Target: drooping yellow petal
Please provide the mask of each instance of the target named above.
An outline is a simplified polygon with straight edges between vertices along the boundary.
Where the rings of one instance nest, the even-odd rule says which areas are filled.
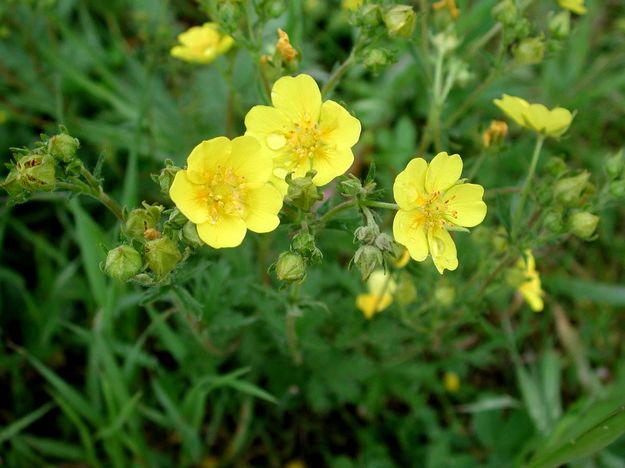
[[[361,125],[359,120],[354,117],[343,107],[334,101],[328,100],[322,104],[319,120],[320,134],[322,142],[325,146],[343,148],[350,148],[358,142],[361,131]]]
[[[206,208],[206,203],[202,195],[202,187],[192,183],[188,178],[186,170],[181,170],[176,173],[169,193],[172,200],[183,214],[192,222],[196,224],[206,222],[209,218],[209,214]]]
[[[520,97],[510,96],[505,93],[501,99],[495,99],[494,102],[504,113],[518,124],[525,127],[525,122],[523,114],[529,107],[529,103]]]
[[[396,178],[393,187],[393,194],[396,202],[401,209],[410,210],[415,208],[415,200],[421,197],[425,197],[425,181],[428,164],[423,158],[415,158],[410,161],[404,171],[400,172]]]
[[[371,319],[375,314],[384,310],[390,306],[393,300],[391,294],[385,294],[381,296],[373,294],[359,294],[356,299],[356,306],[362,311],[364,316],[368,319]]]
[[[445,269],[452,271],[456,269],[458,265],[457,252],[455,244],[451,236],[447,230],[440,228],[429,228],[427,234],[427,239],[432,258],[435,265],[440,274],[443,274]]]
[[[393,224],[393,234],[396,241],[407,248],[412,258],[417,261],[423,261],[427,258],[429,250],[426,235],[424,223],[416,223],[419,213],[415,211],[407,211],[400,209],[395,216]]]
[[[525,250],[525,258],[518,258],[517,266],[524,274],[525,278],[518,287],[518,290],[524,298],[532,310],[536,312],[542,311],[544,307],[543,297],[544,293],[542,289],[540,277],[538,272],[536,269],[536,262],[531,250]]]
[[[313,183],[318,186],[322,186],[328,183],[335,178],[345,173],[353,163],[354,157],[351,148],[338,148],[331,151],[326,151],[322,152],[315,157],[312,162],[312,168],[318,172],[313,179]],[[309,168],[305,163],[299,166],[295,173],[295,176],[303,177]]]
[[[441,152],[436,155],[429,164],[426,174],[425,181],[425,188],[427,192],[431,194],[435,192],[444,192],[458,181],[462,172],[463,163],[459,155],[455,154],[450,156],[445,152]]]
[[[581,15],[586,14],[587,10],[584,4],[584,0],[557,0],[560,7],[567,9],[577,14]]]
[[[273,86],[271,93],[271,97],[274,107],[283,112],[291,120],[296,121],[309,120],[316,123],[319,118],[321,106],[321,94],[318,86],[314,79],[308,75],[302,74],[295,77],[286,76],[279,79]]]
[[[191,182],[201,184],[205,182],[206,174],[210,172],[219,165],[225,164],[230,157],[231,153],[231,141],[225,137],[219,137],[209,140],[203,141],[194,148],[187,159],[187,176]]]
[[[279,219],[278,215],[283,203],[283,195],[272,184],[265,184],[262,186],[252,190],[247,194],[244,220],[249,230],[259,233],[264,233],[272,231],[279,225]]]
[[[272,158],[265,153],[261,152],[261,147],[257,139],[251,136],[242,136],[233,139],[232,142],[231,156],[228,162],[236,174],[245,178],[245,184],[264,184],[271,177],[273,170],[273,165]]]
[[[572,113],[568,110],[564,108],[558,107],[551,110],[551,111],[549,120],[547,124],[546,131],[550,136],[554,137],[558,137],[565,133],[568,129],[572,121],[573,117]]]
[[[444,198],[447,205],[447,212],[446,219],[451,223],[459,226],[468,227],[473,227],[481,223],[485,217],[488,209],[482,199],[484,192],[483,187],[479,185],[466,183],[453,186],[446,192]]]
[[[246,224],[241,218],[234,216],[224,216],[214,223],[208,222],[197,225],[197,231],[200,239],[213,248],[224,248],[235,247],[241,244],[246,234]]]

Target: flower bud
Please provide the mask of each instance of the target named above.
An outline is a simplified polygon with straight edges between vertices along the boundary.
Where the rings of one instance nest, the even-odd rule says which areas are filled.
[[[348,174],[346,179],[339,181],[339,189],[341,194],[346,197],[353,197],[357,196],[363,192],[362,182],[352,174]]]
[[[384,19],[389,35],[393,37],[398,37],[407,38],[411,37],[414,31],[416,23],[416,15],[412,7],[407,5],[397,5],[387,10],[384,15]]]
[[[569,225],[572,233],[576,236],[584,240],[592,240],[595,231],[600,218],[594,214],[584,211],[578,211],[573,214],[569,220]]]
[[[345,10],[352,11],[356,11],[362,6],[363,2],[363,0],[342,0],[341,5],[341,7]]]
[[[154,229],[160,219],[160,217],[163,207],[159,205],[155,205],[151,206],[147,204],[144,204],[144,208],[133,209],[129,214],[125,225],[126,233],[130,238],[140,239],[144,238],[144,233],[149,229]]]
[[[54,188],[56,183],[55,170],[55,161],[53,157],[49,155],[34,154],[30,154],[21,157],[16,163],[17,180],[24,189],[30,191],[50,191]]]
[[[141,254],[129,245],[121,245],[109,251],[106,258],[104,268],[104,272],[111,277],[120,281],[126,281],[139,273],[143,265]]]
[[[367,280],[373,271],[381,267],[383,263],[383,259],[382,252],[377,248],[371,245],[362,245],[356,252],[353,259],[361,274],[363,281]]]
[[[367,225],[358,227],[354,232],[355,239],[360,243],[365,244],[374,244],[375,240],[380,233],[378,226],[375,224],[369,224]]]
[[[291,252],[283,252],[279,257],[275,265],[275,269],[278,280],[288,282],[300,282],[304,280],[306,276],[306,266],[304,258],[299,254]]]
[[[182,258],[182,256],[175,242],[165,236],[160,238],[146,242],[145,247],[145,256],[149,268],[160,277],[164,276],[170,272],[175,268]]]
[[[482,138],[482,142],[484,147],[499,146],[503,141],[508,132],[508,127],[506,122],[498,120],[492,120],[488,129],[483,133]]]
[[[165,166],[158,175],[152,175],[152,179],[159,184],[162,193],[169,195],[169,190],[176,174],[181,168],[174,165],[172,160],[165,160]]]
[[[317,249],[315,242],[315,237],[307,231],[301,231],[294,236],[292,242],[292,249],[303,256],[308,257],[314,254]]]
[[[561,175],[567,171],[567,166],[564,160],[560,157],[555,156],[548,159],[545,164],[545,168],[546,172],[553,176],[557,177]]]
[[[449,307],[454,303],[455,299],[455,290],[452,286],[446,285],[440,285],[435,288],[434,293],[434,298],[437,303],[444,307]]]
[[[371,4],[365,5],[361,7],[362,3],[364,3],[360,0],[359,1],[357,24],[362,27],[373,28],[378,26],[382,21],[382,14],[380,5]]]
[[[585,171],[578,175],[561,179],[557,181],[554,187],[554,194],[557,200],[568,206],[572,206],[578,203],[585,188],[587,188],[590,175],[590,172]]]
[[[290,62],[297,58],[298,52],[293,47],[290,42],[288,34],[284,31],[278,27],[277,32],[278,36],[278,40],[276,44],[276,49],[277,51],[285,62]]]
[[[605,168],[608,175],[611,179],[616,179],[623,175],[623,170],[625,166],[623,158],[623,150],[621,150],[609,158],[606,163]]]
[[[79,140],[65,133],[61,133],[53,136],[48,140],[48,152],[56,159],[67,163],[73,159],[80,145]]]
[[[545,54],[545,44],[542,38],[538,37],[530,37],[522,40],[513,50],[513,54],[516,62],[523,65],[528,64],[536,64],[542,62]]]
[[[393,56],[391,52],[385,49],[381,48],[375,48],[369,50],[366,55],[363,61],[363,64],[366,68],[374,73],[376,73],[392,63],[393,59]]]
[[[320,194],[318,189],[314,184],[312,180],[315,174],[311,171],[306,176],[287,180],[289,185],[285,201],[290,204],[299,208],[306,212],[310,211],[311,207],[318,201],[322,199],[322,195]]]
[[[439,50],[444,56],[455,50],[459,43],[458,39],[454,33],[445,32],[441,32],[432,37],[432,42],[435,48]]]
[[[375,238],[374,244],[377,248],[383,252],[394,252],[395,243],[392,237],[386,233],[382,233]]]
[[[615,180],[617,181],[612,181],[609,186],[609,193],[614,197],[619,199],[621,198],[625,198],[625,180]]]
[[[518,17],[518,11],[514,0],[503,0],[493,7],[492,13],[494,18],[498,21],[505,25],[511,25],[515,23]]]
[[[7,192],[10,197],[19,197],[24,195],[24,191],[21,185],[18,180],[18,176],[16,170],[11,170],[5,179],[5,180],[0,183],[0,187]]]
[[[563,10],[552,17],[549,22],[548,27],[551,34],[556,38],[561,39],[565,38],[569,35],[570,31],[570,14],[568,10]]]
[[[196,225],[192,222],[188,221],[183,227],[181,231],[181,237],[184,242],[189,245],[196,248],[203,246],[204,242],[200,239],[198,234]]]
[[[545,215],[543,223],[546,229],[550,231],[555,234],[563,232],[562,212],[558,210],[549,210]]]

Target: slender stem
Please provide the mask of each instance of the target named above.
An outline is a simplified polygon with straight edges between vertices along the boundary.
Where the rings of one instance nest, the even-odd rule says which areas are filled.
[[[398,210],[399,208],[397,204],[377,201],[362,201],[361,204],[368,207],[386,209],[394,210]]]
[[[540,155],[541,150],[546,136],[542,134],[539,134],[536,141],[527,177],[522,188],[520,200],[513,219],[512,230],[513,238],[516,238],[516,234],[520,228],[519,224],[523,214],[524,207],[535,172]]]
[[[355,52],[356,46],[354,47],[345,61],[338,67],[334,71],[326,83],[323,87],[321,91],[322,96],[325,96],[331,92],[336,85],[352,64],[354,59]]]
[[[419,153],[423,153],[427,148],[431,141],[433,133],[438,151],[440,148],[440,114],[443,103],[442,96],[442,77],[444,57],[444,53],[440,48],[437,53],[434,71],[434,76],[432,86],[432,96],[429,114],[419,147]]]
[[[484,160],[487,153],[486,151],[482,151],[482,152],[471,169],[467,177],[469,180],[473,179],[473,178],[481,166]]]
[[[337,205],[332,208],[318,219],[317,222],[319,224],[324,224],[326,223],[339,213],[352,207],[357,205],[357,199],[352,199],[341,203]]]
[[[124,215],[123,214],[123,210],[119,204],[105,193],[101,188],[98,195],[92,195],[96,198],[114,214],[120,222],[125,223]]]
[[[299,340],[297,335],[296,322],[297,318],[301,315],[301,310],[297,305],[300,299],[301,287],[301,283],[292,283],[289,299],[290,305],[287,311],[286,318],[286,331],[288,347],[295,365],[301,365],[303,361],[302,354],[299,345]]]

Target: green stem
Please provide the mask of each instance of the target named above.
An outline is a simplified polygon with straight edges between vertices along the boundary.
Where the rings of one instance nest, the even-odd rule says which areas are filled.
[[[473,166],[467,177],[471,181],[481,166],[484,160],[486,155],[486,151],[482,151],[482,152]]]
[[[371,201],[365,200],[360,203],[364,206],[375,208],[387,209],[394,210],[398,210],[399,208],[397,204],[377,201]]]
[[[423,132],[422,138],[419,147],[419,153],[423,153],[429,145],[433,135],[435,140],[437,150],[440,150],[440,116],[443,103],[442,92],[442,77],[444,58],[444,52],[439,49],[436,59],[432,89],[432,98],[426,126]]]
[[[343,202],[337,205],[332,208],[318,219],[317,222],[319,224],[324,224],[326,223],[339,213],[357,205],[357,199],[352,199]]]
[[[534,176],[541,151],[546,136],[540,133],[537,138],[532,157],[527,177],[522,188],[521,197],[514,217],[513,228],[513,236],[515,238],[519,228],[519,224],[522,217],[524,207],[531,185]]]
[[[325,96],[331,92],[336,85],[352,64],[354,58],[356,46],[354,47],[345,61],[338,67],[334,71],[326,83],[323,87],[321,91],[322,96]]]

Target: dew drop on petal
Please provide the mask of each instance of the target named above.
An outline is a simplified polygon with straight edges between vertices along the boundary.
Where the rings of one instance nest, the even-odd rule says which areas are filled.
[[[284,135],[279,133],[271,133],[266,137],[266,142],[269,148],[273,150],[278,150],[282,148],[286,143],[286,139]]]

